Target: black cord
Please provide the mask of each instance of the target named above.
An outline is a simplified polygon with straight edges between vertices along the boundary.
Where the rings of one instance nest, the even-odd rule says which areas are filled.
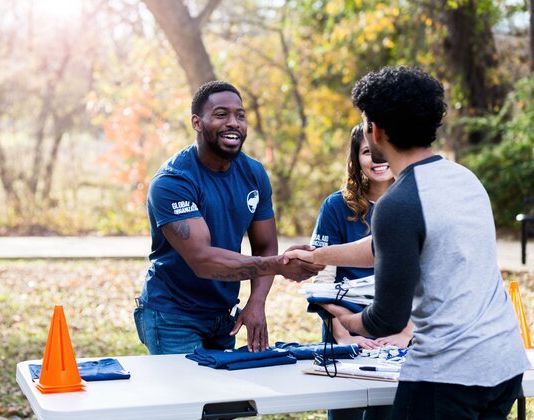
[[[337,368],[336,361],[334,355],[334,342],[333,329],[332,322],[333,318],[331,314],[328,314],[328,316],[325,320],[323,317],[323,323],[326,330],[326,338],[324,342],[322,356],[322,363],[328,376],[332,378],[337,376]],[[333,303],[337,304],[346,296],[349,291],[349,288],[344,288],[341,283],[336,283],[335,288],[337,291],[336,296]],[[329,359],[331,359],[334,366],[334,370],[333,375],[328,369]],[[327,346],[330,342],[330,358],[327,354]],[[358,354],[360,349],[358,345]]]
[[[326,339],[323,346],[323,356],[322,358],[325,370],[325,371],[330,378],[333,378],[337,376],[337,368],[336,361],[334,357],[334,341],[332,325],[332,317],[330,314],[326,320],[322,319],[327,332]],[[329,358],[327,355],[327,349],[328,341],[330,344],[330,353],[332,357],[333,367],[334,365],[334,371],[332,375],[328,368],[328,364]]]
[[[330,314],[326,320],[322,319],[324,324],[327,332],[327,340],[325,340],[323,348],[323,360],[325,371],[329,377],[333,378],[337,376],[337,368],[336,361],[334,355],[334,341],[332,319],[334,318]],[[343,288],[341,283],[339,283],[335,285],[337,291],[334,303],[336,304],[342,300],[345,297],[349,290],[348,288]],[[331,357],[334,367],[334,372],[332,375],[328,369],[328,362]],[[330,344],[330,357],[326,356],[328,341]]]

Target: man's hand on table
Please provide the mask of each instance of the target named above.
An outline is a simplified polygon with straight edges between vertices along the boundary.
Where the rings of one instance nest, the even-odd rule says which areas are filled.
[[[269,347],[268,332],[265,314],[265,306],[264,302],[249,300],[237,318],[236,323],[230,334],[231,335],[235,336],[243,325],[245,325],[247,332],[247,345],[249,351],[254,352],[263,351]]]

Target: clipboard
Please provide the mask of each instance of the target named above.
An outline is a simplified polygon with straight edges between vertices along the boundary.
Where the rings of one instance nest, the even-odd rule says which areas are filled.
[[[340,377],[352,379],[358,379],[373,380],[391,382],[398,382],[399,372],[388,372],[366,371],[356,371],[357,364],[339,362],[337,365],[337,372],[336,377]],[[333,365],[328,365],[328,374],[325,366],[316,365],[312,365],[302,369],[303,373],[324,376],[330,376],[335,371]]]

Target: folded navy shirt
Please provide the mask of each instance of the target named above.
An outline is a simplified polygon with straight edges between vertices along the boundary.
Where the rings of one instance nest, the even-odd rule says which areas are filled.
[[[296,359],[286,350],[280,349],[270,349],[260,352],[249,352],[247,347],[245,346],[234,350],[217,350],[201,348],[195,349],[194,353],[188,354],[184,357],[197,362],[199,365],[219,369],[235,370],[279,365],[292,364],[296,363]]]
[[[318,355],[322,357],[341,359],[353,358],[357,356],[360,351],[359,346],[355,344],[351,345],[329,344],[325,347],[324,343],[312,344],[301,344],[294,342],[275,342],[275,348],[287,350],[292,356],[299,360],[309,359],[312,360]]]
[[[365,307],[364,305],[357,304],[343,299],[339,299],[326,297],[317,297],[311,296],[307,298],[309,304],[306,312],[317,313],[321,318],[326,319],[331,318],[331,314],[319,305],[319,303],[325,304],[330,303],[339,305],[348,309],[355,313],[362,312]]]
[[[131,375],[130,372],[126,371],[117,359],[109,358],[92,361],[81,362],[77,364],[81,378],[87,381],[102,381],[106,380],[129,379]],[[42,365],[30,364],[29,368],[32,378],[34,381],[38,379],[40,375]]]

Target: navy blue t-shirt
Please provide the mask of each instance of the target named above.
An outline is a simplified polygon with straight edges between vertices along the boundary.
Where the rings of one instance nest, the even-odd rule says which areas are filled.
[[[147,208],[151,226],[152,246],[150,257],[151,265],[147,274],[140,301],[148,307],[162,312],[208,316],[226,311],[237,303],[240,283],[199,278],[164,237],[162,227],[171,222],[202,216],[209,227],[212,246],[240,252],[242,240],[252,222],[274,218],[271,199],[272,192],[268,176],[260,163],[241,152],[226,172],[213,172],[200,162],[196,146],[191,145],[178,153],[166,162],[155,175],[149,187]]]
[[[316,223],[312,237],[311,244],[317,247],[321,247],[352,242],[367,236],[371,233],[369,229],[373,207],[371,203],[366,219],[369,226],[365,225],[359,218],[357,221],[349,221],[348,218],[354,216],[354,212],[349,208],[343,198],[341,191],[337,191],[326,198],[322,204]],[[336,282],[342,281],[344,278],[351,279],[356,279],[372,275],[374,272],[373,268],[343,267],[337,267],[336,274]]]

